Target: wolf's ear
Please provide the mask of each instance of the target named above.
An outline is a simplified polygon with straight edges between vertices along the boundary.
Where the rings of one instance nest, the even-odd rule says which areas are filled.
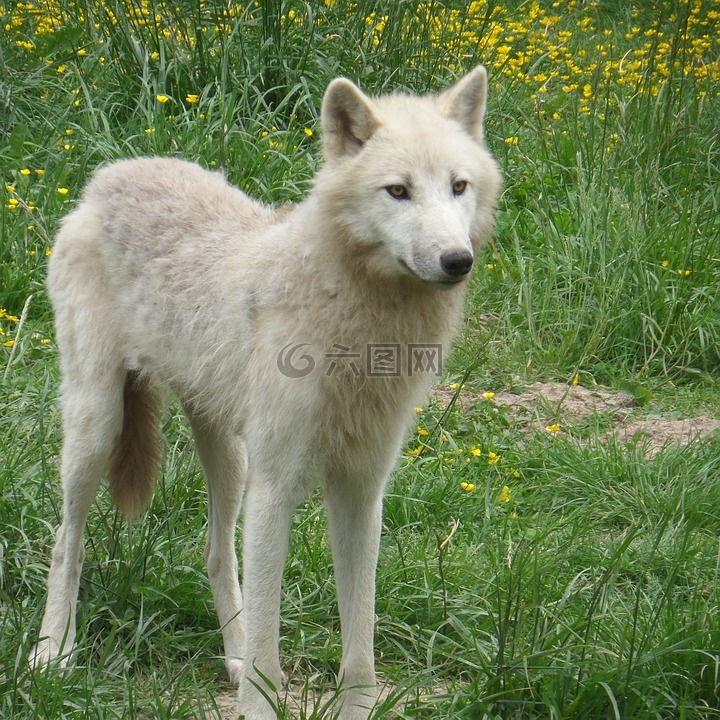
[[[465,130],[477,141],[483,141],[483,123],[486,109],[487,87],[487,72],[483,66],[478,66],[462,78],[450,88],[439,96],[444,116],[458,121]]]
[[[374,133],[381,123],[380,118],[375,109],[371,100],[361,92],[357,86],[347,79],[337,78],[330,83],[323,98],[321,115],[324,147],[327,158],[333,158],[356,154]]]

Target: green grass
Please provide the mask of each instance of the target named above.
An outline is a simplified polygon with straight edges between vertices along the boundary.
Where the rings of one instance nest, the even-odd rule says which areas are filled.
[[[232,181],[262,201],[281,203],[302,199],[321,158],[317,110],[324,87],[336,74],[348,75],[369,91],[439,89],[480,61],[492,76],[486,136],[506,175],[496,236],[477,263],[465,325],[446,377],[479,397],[467,405],[428,404],[388,489],[378,581],[376,650],[382,675],[398,687],[373,717],[438,718],[712,718],[720,714],[720,445],[713,439],[648,455],[642,443],[603,439],[616,419],[605,413],[554,434],[478,395],[541,379],[625,388],[638,399],[634,417],[718,415],[720,355],[720,182],[718,2],[620,3],[384,3],[225,3],[214,0],[149,5],[141,0],[90,2],[47,0],[31,5],[0,1],[0,589],[0,716],[10,718],[218,718],[213,698],[227,693],[220,636],[201,557],[206,525],[205,490],[186,424],[173,409],[164,423],[169,445],[167,465],[148,515],[130,527],[120,521],[103,493],[91,515],[80,598],[77,663],[61,674],[28,671],[25,656],[39,628],[50,547],[59,520],[57,358],[44,279],[46,256],[61,217],[73,206],[90,172],[102,162],[134,154],[174,154],[225,170]],[[306,693],[333,686],[339,659],[339,626],[322,503],[315,496],[297,512],[283,595],[281,657],[285,668]],[[302,717],[332,717],[331,705]]]

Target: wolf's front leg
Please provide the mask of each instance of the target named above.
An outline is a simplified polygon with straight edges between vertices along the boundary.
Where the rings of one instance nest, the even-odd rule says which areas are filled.
[[[373,651],[375,576],[382,522],[382,486],[352,480],[328,483],[325,496],[335,572],[343,642],[340,676],[341,704],[340,720],[366,720],[375,704],[377,696]]]
[[[239,687],[240,712],[249,720],[277,720],[278,691],[282,683],[282,674],[279,659],[279,620],[282,576],[287,555],[292,514],[295,506],[278,485],[251,477],[248,484],[243,532],[243,578],[245,641],[244,664]]]

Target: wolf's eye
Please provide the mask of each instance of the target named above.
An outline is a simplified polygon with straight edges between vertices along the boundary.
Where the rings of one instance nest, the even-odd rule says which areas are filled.
[[[465,191],[467,187],[467,181],[461,180],[456,180],[452,185],[452,190],[455,196],[462,195]]]
[[[393,198],[401,200],[402,199],[409,199],[409,194],[407,189],[405,186],[398,184],[394,185],[391,185],[386,188],[387,191]]]

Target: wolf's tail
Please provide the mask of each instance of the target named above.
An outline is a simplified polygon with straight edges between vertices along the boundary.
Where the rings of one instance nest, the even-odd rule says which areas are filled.
[[[111,452],[109,471],[109,485],[112,501],[128,519],[136,519],[145,509],[151,500],[157,471],[161,456],[162,443],[158,420],[160,405],[158,393],[138,372],[129,372],[126,378],[124,388],[124,411],[122,429]]]

